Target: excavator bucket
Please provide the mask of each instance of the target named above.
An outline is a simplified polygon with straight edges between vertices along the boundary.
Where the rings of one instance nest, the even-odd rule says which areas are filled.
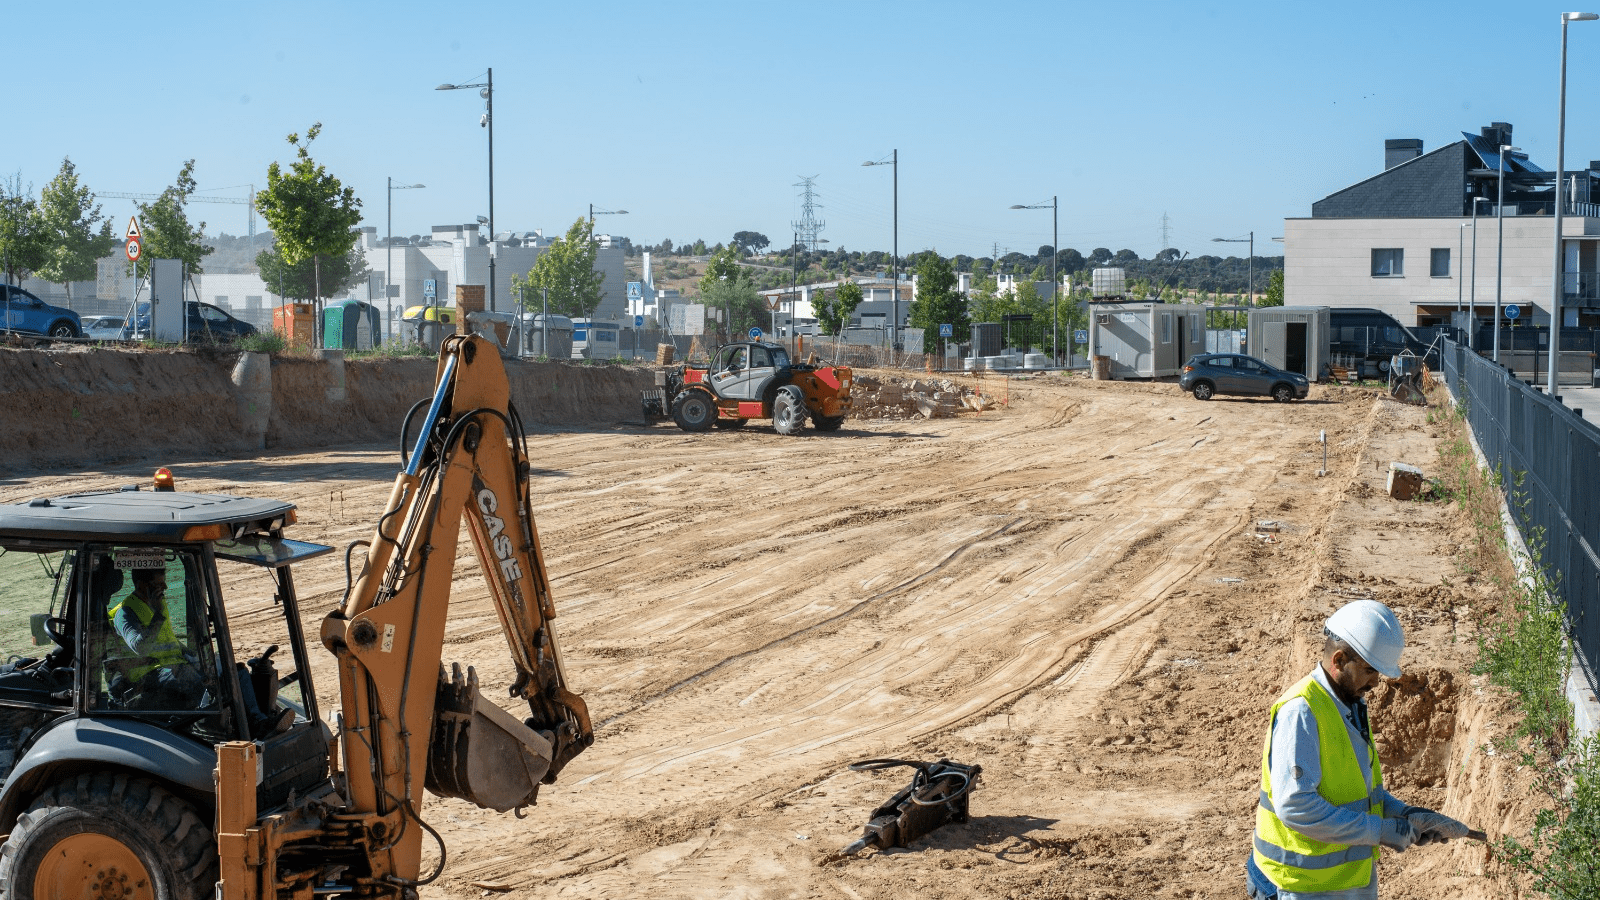
[[[440,796],[458,798],[501,812],[535,803],[539,785],[551,765],[552,747],[548,740],[481,695],[475,670],[469,667],[464,679],[458,663],[448,679],[441,668],[425,783],[429,790]]]

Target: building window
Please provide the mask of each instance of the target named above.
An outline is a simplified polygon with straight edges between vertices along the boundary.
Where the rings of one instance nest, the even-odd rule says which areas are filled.
[[[1451,251],[1447,248],[1432,248],[1431,255],[1430,275],[1434,277],[1447,277],[1451,275],[1450,266]]]
[[[1403,277],[1403,249],[1372,249],[1371,254],[1371,276],[1376,277]]]

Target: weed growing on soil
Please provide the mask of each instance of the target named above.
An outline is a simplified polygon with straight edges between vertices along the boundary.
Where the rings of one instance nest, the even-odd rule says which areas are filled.
[[[1507,490],[1503,473],[1479,470],[1467,436],[1466,408],[1463,403],[1442,421],[1450,431],[1441,449],[1441,488],[1447,497],[1458,501],[1473,527],[1473,540],[1462,552],[1462,569],[1488,575],[1503,599],[1478,622],[1479,656],[1472,671],[1489,675],[1492,682],[1515,693],[1523,719],[1509,745],[1522,745],[1521,763],[1539,772],[1537,786],[1550,799],[1550,806],[1538,812],[1526,843],[1509,834],[1497,842],[1502,877],[1516,880],[1531,879],[1531,889],[1555,900],[1600,897],[1600,737],[1568,746],[1571,712],[1563,691],[1571,648],[1566,610],[1558,595],[1559,574],[1550,572],[1543,561],[1546,539],[1541,528],[1525,530],[1526,557],[1513,559],[1524,576],[1507,578],[1499,562],[1520,555],[1509,548],[1500,517],[1501,495],[1526,527],[1526,499],[1518,473]]]
[[[350,358],[393,358],[436,357],[436,353],[425,346],[416,342],[400,340],[389,342],[371,350],[361,351],[353,351],[349,353]]]
[[[235,345],[240,351],[251,352],[281,353],[287,346],[284,336],[275,331],[263,331],[259,330],[254,333],[240,337]]]

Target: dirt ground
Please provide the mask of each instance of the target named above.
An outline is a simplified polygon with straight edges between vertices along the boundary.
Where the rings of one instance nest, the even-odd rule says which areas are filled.
[[[532,432],[536,505],[570,674],[597,722],[596,741],[522,819],[430,799],[423,812],[450,847],[447,870],[423,897],[812,898],[1242,898],[1266,711],[1279,690],[1310,670],[1324,616],[1348,599],[1372,596],[1396,607],[1410,638],[1405,679],[1380,689],[1374,713],[1390,785],[1401,798],[1450,811],[1495,834],[1528,818],[1511,769],[1475,750],[1498,734],[1500,707],[1465,670],[1472,646],[1468,608],[1486,589],[1456,565],[1465,525],[1448,503],[1396,503],[1383,492],[1390,460],[1434,468],[1442,427],[1431,413],[1351,389],[1315,387],[1308,402],[1194,401],[1173,386],[1044,378],[983,384],[1002,407],[940,420],[849,421],[838,434],[784,438],[763,427],[689,435],[667,425],[606,422]],[[91,473],[33,474],[0,481],[0,501],[142,479],[154,464],[172,464],[182,488],[285,497],[301,506],[294,537],[340,546],[369,537],[399,462],[388,441],[329,452],[199,460],[139,459]],[[839,859],[872,809],[908,780],[908,770],[857,774],[847,764],[872,757],[955,760],[984,767],[969,823],[947,827],[909,848]],[[1498,897],[1482,847],[1456,843],[1384,858],[1385,900]],[[509,668],[496,620],[469,549],[462,548],[446,656],[501,684]],[[345,588],[342,552],[307,564],[296,576],[311,633]],[[328,664],[315,673],[324,709],[334,708],[335,675]]]

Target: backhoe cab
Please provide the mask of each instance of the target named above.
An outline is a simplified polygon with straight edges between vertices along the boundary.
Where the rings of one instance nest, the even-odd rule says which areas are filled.
[[[0,645],[9,660],[0,670],[0,895],[9,900],[102,897],[241,900],[327,896],[409,899],[441,872],[420,873],[423,834],[437,835],[422,819],[423,789],[501,811],[525,807],[594,737],[585,705],[569,690],[551,620],[555,614],[528,496],[531,467],[498,352],[480,337],[446,338],[434,398],[420,402],[405,424],[418,426],[386,508],[380,512],[364,561],[322,626],[321,641],[338,659],[341,714],[337,736],[325,724],[312,687],[292,567],[334,549],[287,538],[296,508],[285,501],[175,491],[170,476],[155,489],[88,492],[0,506]],[[528,705],[525,718],[507,712],[481,694],[475,671],[440,665],[458,533],[465,521],[503,628],[516,674],[509,693]]]
[[[776,432],[787,435],[800,433],[808,417],[817,431],[838,431],[852,405],[850,390],[853,376],[850,367],[791,362],[786,349],[778,343],[747,341],[721,345],[706,366],[687,365],[657,370],[656,388],[643,394],[643,411],[647,421],[669,415],[684,431],[704,431],[713,427],[740,428],[750,419],[772,419]]]

